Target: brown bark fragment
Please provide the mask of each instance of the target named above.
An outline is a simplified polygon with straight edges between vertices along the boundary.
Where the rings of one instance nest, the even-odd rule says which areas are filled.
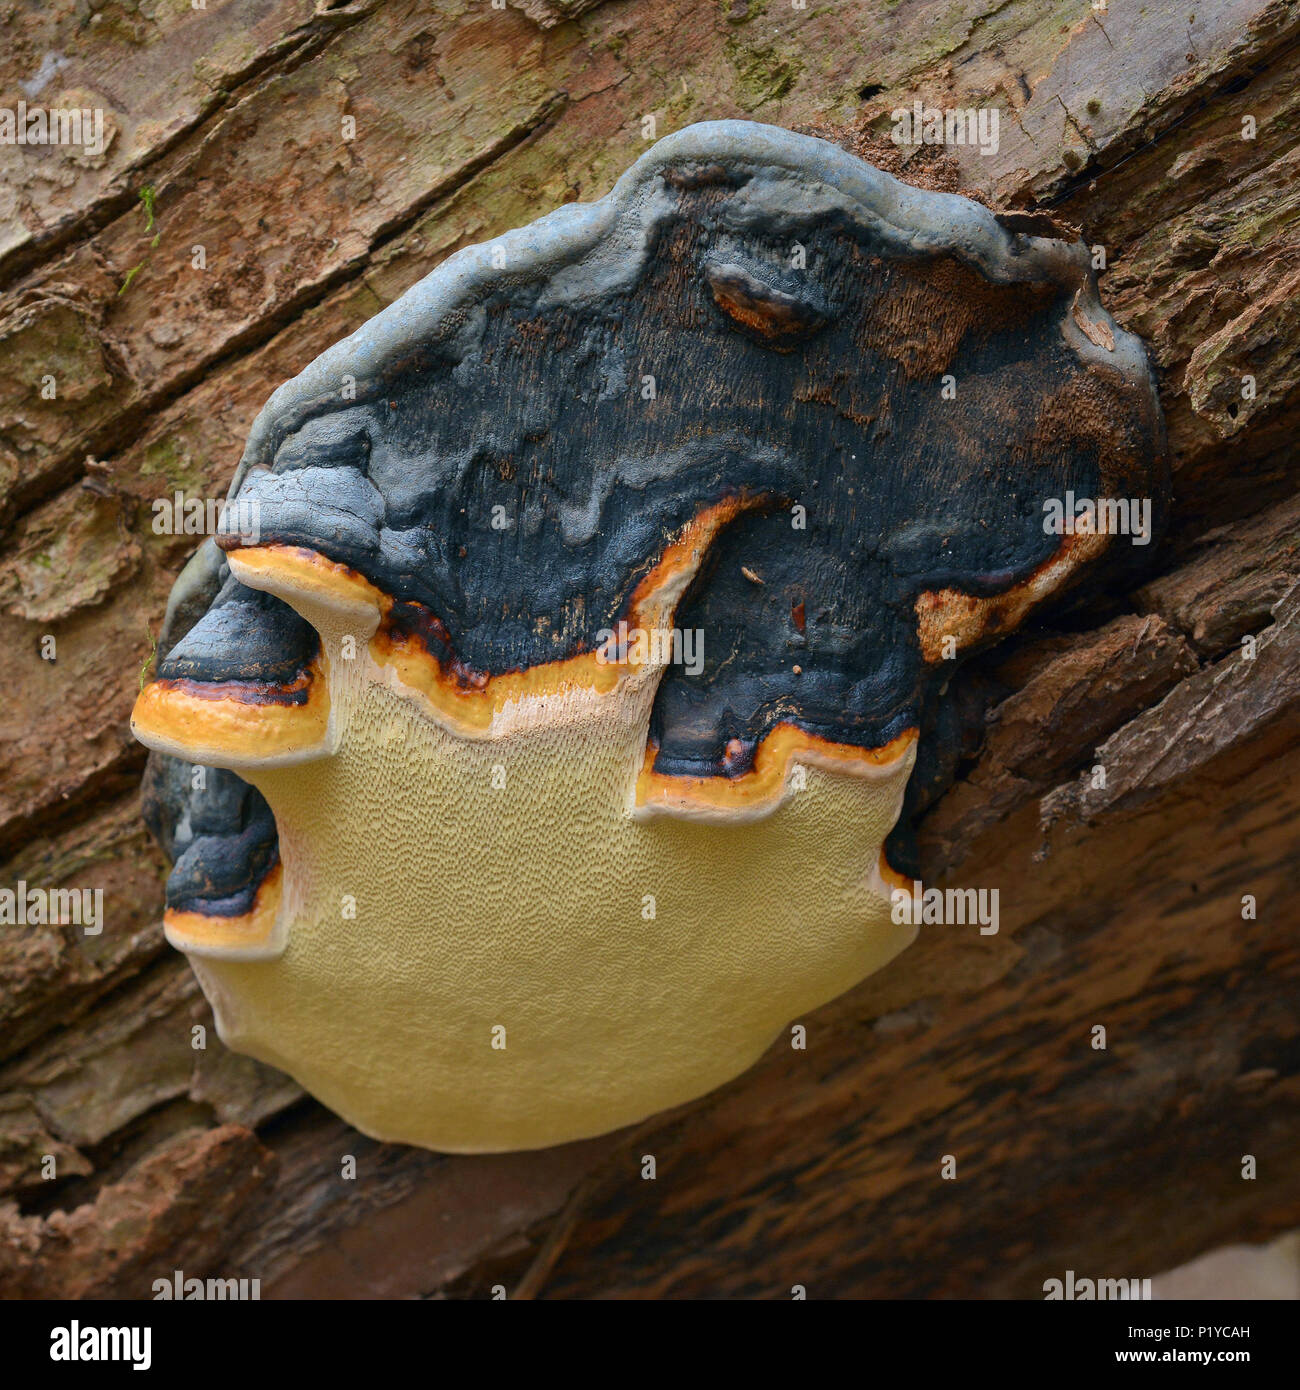
[[[43,1217],[20,1217],[11,1205],[0,1210],[0,1290],[6,1297],[43,1298],[111,1297],[142,1299],[151,1297],[153,1280],[181,1267],[187,1277],[206,1277],[229,1247],[232,1220],[272,1175],[275,1161],[249,1130],[233,1125],[210,1130],[188,1132],[144,1161],[125,1180],[105,1189],[93,1204]]]

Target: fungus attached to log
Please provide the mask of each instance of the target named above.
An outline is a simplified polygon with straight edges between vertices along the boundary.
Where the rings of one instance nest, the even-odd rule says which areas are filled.
[[[205,544],[172,593],[157,680],[140,694],[133,726],[152,750],[146,814],[175,865],[168,887],[168,938],[190,954],[227,1044],[284,1068],[342,1116],[374,1136],[462,1152],[534,1147],[603,1132],[699,1095],[747,1068],[788,1024],[891,960],[916,931],[891,919],[889,852],[935,685],[1123,538],[1055,533],[1043,524],[1045,501],[1078,497],[1164,500],[1161,424],[1143,349],[1100,306],[1084,248],[1014,230],[968,199],[910,188],[830,144],[764,126],[726,122],[690,127],[654,145],[598,204],[569,206],[491,243],[464,250],[273,394],[254,424],[232,489],[259,535]]]

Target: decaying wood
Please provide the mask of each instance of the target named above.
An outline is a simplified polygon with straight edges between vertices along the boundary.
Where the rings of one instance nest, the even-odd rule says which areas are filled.
[[[261,1277],[265,1294],[479,1294],[497,1282],[536,1295],[824,1295],[1032,1296],[1062,1271],[1147,1276],[1222,1242],[1263,1238],[1299,1222],[1300,1028],[1296,897],[1300,848],[1295,421],[1300,408],[1297,226],[1300,6],[1279,0],[1059,6],[1026,1],[787,8],[774,0],[484,6],[385,0],[341,6],[209,0],[207,11],[106,9],[93,26],[69,3],[15,10],[3,64],[6,93],[33,84],[47,53],[68,58],[28,100],[108,106],[114,139],[98,161],[3,146],[5,230],[0,245],[0,466],[4,511],[0,881],[104,889],[106,928],[94,938],[64,928],[0,928],[0,1287],[25,1294],[145,1295],[156,1273]],[[219,496],[266,394],[456,250],[573,199],[599,197],[642,148],[647,115],[660,135],[690,121],[728,115],[826,129],[920,183],[961,188],[997,207],[1073,225],[1106,256],[1102,296],[1121,324],[1146,338],[1159,372],[1176,484],[1172,534],[1128,587],[1055,614],[982,659],[968,677],[989,714],[967,730],[971,755],[919,827],[927,878],[1001,890],[997,935],[934,927],[881,975],[808,1020],[807,1051],[777,1045],[758,1068],[703,1102],[631,1133],[540,1153],[469,1159],[377,1145],[348,1130],[280,1075],[222,1050],[186,964],[160,938],[163,864],[137,818],[141,764],[126,721],[169,585],[195,540],[152,533],[150,502],[173,492]],[[1003,109],[998,154],[889,147],[890,111],[916,100]]]

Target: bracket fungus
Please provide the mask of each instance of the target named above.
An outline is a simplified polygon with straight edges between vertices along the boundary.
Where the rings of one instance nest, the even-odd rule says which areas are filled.
[[[912,188],[824,141],[745,122],[688,127],[653,146],[599,203],[571,206],[457,255],[274,393],[256,420],[229,495],[256,509],[259,534],[208,540],[175,584],[154,680],[139,696],[132,727],[151,749],[145,814],[171,859],[165,932],[192,960],[227,1045],[281,1067],[346,1119],[373,1136],[457,1152],[530,1148],[596,1135],[700,1095],[750,1066],[786,1026],[893,959],[916,931],[892,920],[889,894],[908,858],[899,817],[918,751],[941,739],[933,699],[960,659],[1009,629],[1118,541],[1097,527],[1056,534],[1042,520],[1049,498],[1149,498],[1160,513],[1167,485],[1160,414],[1143,347],[1101,308],[1085,246],[1027,233],[966,198]]]

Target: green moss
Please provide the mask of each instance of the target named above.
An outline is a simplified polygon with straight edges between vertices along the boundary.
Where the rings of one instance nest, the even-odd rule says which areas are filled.
[[[118,292],[119,297],[125,293],[135,278],[143,267],[145,261],[142,261],[128,271]]]
[[[802,64],[789,55],[781,53],[774,45],[766,45],[760,48],[751,48],[732,38],[727,41],[726,53],[736,73],[738,102],[745,111],[752,111],[761,106],[786,96],[794,86],[803,69]]]
[[[730,0],[718,0],[728,23],[738,26],[746,24],[754,19],[762,16],[767,10],[767,0]]]
[[[195,488],[202,482],[201,469],[195,466],[190,453],[183,448],[175,436],[169,436],[154,441],[145,448],[143,473],[156,474],[166,479],[167,485],[171,490]]]
[[[157,642],[151,630],[145,629],[150,645],[149,651],[140,669],[139,676],[139,690],[143,690],[146,683],[147,674],[154,663],[157,650]]]
[[[139,191],[139,199],[146,215],[145,235],[154,230],[155,222],[156,191],[152,185],[143,185]],[[150,254],[159,245],[161,234],[160,229],[153,237],[143,259],[128,272],[118,292],[119,297],[124,294],[147,261]]]
[[[86,30],[97,43],[111,39],[136,47],[142,47],[156,37],[156,27],[140,14],[135,6],[128,3],[117,6],[105,6],[95,13],[96,23],[86,23]]]

